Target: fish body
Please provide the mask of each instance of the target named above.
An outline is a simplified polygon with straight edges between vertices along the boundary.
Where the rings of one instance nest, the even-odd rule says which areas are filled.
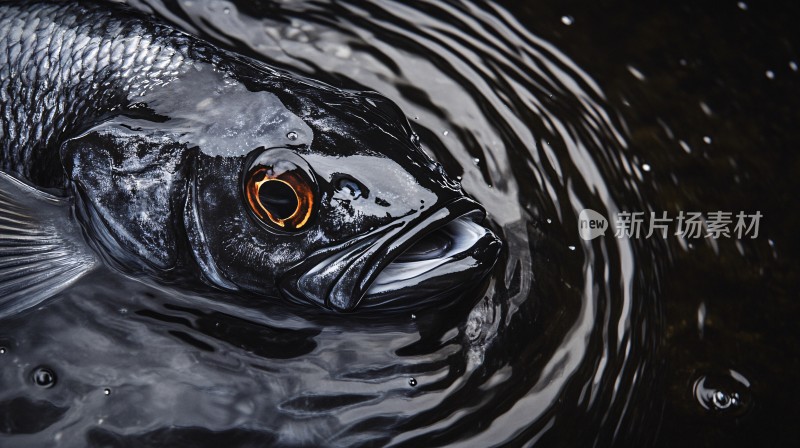
[[[0,118],[0,244],[9,250],[0,251],[0,316],[33,306],[97,264],[98,257],[126,272],[142,272],[159,279],[197,278],[212,287],[254,297],[276,297],[339,311],[362,309],[410,309],[436,304],[483,279],[495,263],[501,247],[499,239],[481,223],[486,213],[423,151],[402,110],[378,93],[345,90],[275,69],[266,64],[224,50],[122,6],[84,2],[11,2],[0,4]],[[91,249],[80,247],[81,234]],[[40,247],[45,240],[57,251]],[[48,279],[52,287],[36,287]],[[30,204],[47,201],[49,208]]]

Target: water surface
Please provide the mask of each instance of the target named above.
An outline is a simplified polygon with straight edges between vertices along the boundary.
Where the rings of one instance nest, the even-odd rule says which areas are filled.
[[[797,143],[797,111],[798,59],[779,12],[732,4],[714,10],[691,6],[609,8],[589,2],[579,5],[425,1],[267,1],[129,0],[130,4],[227,48],[339,87],[375,90],[396,101],[407,114],[424,147],[488,210],[491,224],[507,245],[484,291],[447,313],[426,311],[400,316],[337,316],[273,303],[244,308],[219,295],[193,293],[182,287],[145,284],[103,268],[37,309],[0,324],[0,446],[125,446],[263,446],[272,443],[289,446],[467,446],[750,445],[765,438],[786,441],[798,436],[787,421],[794,413],[789,374],[797,371],[796,262],[786,257],[799,248],[788,224],[799,224],[793,194],[799,166],[790,142]],[[578,236],[578,214],[587,207],[609,218],[621,212],[760,211],[766,216],[757,239],[615,238],[612,233],[586,242]]]

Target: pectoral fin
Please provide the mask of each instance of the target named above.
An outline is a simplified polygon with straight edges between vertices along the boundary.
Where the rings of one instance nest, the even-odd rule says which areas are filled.
[[[60,198],[38,190],[5,173],[0,172],[0,319],[12,315],[37,305],[69,285],[96,265],[97,258],[85,243],[79,226],[70,215],[70,199]]]

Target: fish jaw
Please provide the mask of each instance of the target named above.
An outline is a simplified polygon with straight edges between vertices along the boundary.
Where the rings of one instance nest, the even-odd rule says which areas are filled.
[[[503,244],[492,231],[479,224],[486,212],[476,203],[464,196],[414,219],[394,222],[342,244],[317,251],[283,275],[279,282],[279,288],[282,294],[294,302],[311,303],[340,312],[367,311],[394,311],[423,308],[441,304],[454,293],[465,289],[483,279],[495,264]]]

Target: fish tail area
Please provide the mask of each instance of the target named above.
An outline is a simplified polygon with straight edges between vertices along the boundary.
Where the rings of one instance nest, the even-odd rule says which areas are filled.
[[[71,216],[70,199],[57,197],[32,187],[5,173],[0,171],[0,318],[12,316],[41,303],[66,287],[97,265],[97,258],[84,241],[79,226]]]

